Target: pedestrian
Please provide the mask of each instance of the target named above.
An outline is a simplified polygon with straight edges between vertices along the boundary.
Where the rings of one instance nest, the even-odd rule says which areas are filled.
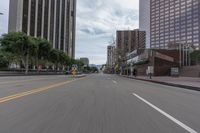
[[[135,78],[137,74],[137,72],[135,68],[134,67],[133,74]]]
[[[135,67],[135,77],[137,77],[137,69]]]

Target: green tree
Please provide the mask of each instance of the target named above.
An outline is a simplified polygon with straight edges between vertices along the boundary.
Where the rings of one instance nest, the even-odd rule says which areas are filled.
[[[6,52],[2,50],[0,50],[0,68],[6,68],[6,69],[12,64],[18,64],[19,62],[19,60],[16,55],[12,54],[13,53]]]
[[[51,42],[46,41],[48,40],[40,39],[41,38],[37,39],[38,43],[37,41],[38,45],[38,55],[39,59],[44,60],[44,59],[47,60],[49,59],[49,55],[52,49],[52,47],[50,43]]]
[[[50,42],[47,41],[47,40],[39,38],[35,38],[33,39],[36,45],[37,45],[37,49],[34,59],[35,59],[35,63],[37,67],[39,64],[39,62],[43,64],[47,64],[45,63],[48,62],[50,59],[50,53],[52,49],[52,47],[50,43]]]
[[[4,34],[2,39],[0,39],[0,43],[1,43],[0,49],[5,52],[3,57],[2,55],[1,59],[2,57],[2,62],[4,61],[4,64],[8,64],[5,61],[8,61],[10,65],[10,63],[14,62],[13,58],[14,59],[21,63],[25,68],[25,72],[27,75],[29,68],[30,64],[38,66],[39,62],[44,65],[51,64],[55,65],[58,70],[59,66],[64,68],[65,65],[71,66],[73,64],[78,64],[76,65],[81,66],[84,64],[78,60],[73,59],[69,57],[66,53],[60,50],[54,49],[52,47],[51,43],[44,39],[31,37],[21,32],[10,32],[12,33]]]
[[[50,61],[55,64],[56,68],[58,68],[59,58],[59,50],[55,49],[53,49],[50,51],[50,54],[49,58],[50,56]]]
[[[9,64],[9,61],[5,55],[1,50],[0,53],[0,68],[8,68]]]
[[[62,51],[57,52],[59,53],[59,63],[62,67],[63,69],[64,67],[65,66],[70,64],[70,59],[68,55],[64,52]]]
[[[81,68],[85,65],[84,64],[81,60],[77,60],[75,61],[78,67]]]
[[[37,46],[33,40],[33,38],[26,35],[26,34],[19,32],[11,32],[7,34],[4,34],[2,39],[0,40],[1,46],[1,48],[5,51],[13,54],[17,56],[21,61],[25,68],[25,74],[27,74],[29,69],[29,61],[32,55],[33,56],[35,54],[37,47]]]
[[[200,62],[200,50],[197,50],[191,53],[191,59],[194,63],[195,61],[195,64],[199,64]]]

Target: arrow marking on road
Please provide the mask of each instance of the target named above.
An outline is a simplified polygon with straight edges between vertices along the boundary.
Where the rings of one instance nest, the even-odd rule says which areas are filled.
[[[186,130],[190,133],[199,133],[188,126],[178,120],[172,116],[160,109],[154,105],[149,102],[138,95],[134,93],[132,94],[142,101],[157,111],[172,121],[178,125]]]

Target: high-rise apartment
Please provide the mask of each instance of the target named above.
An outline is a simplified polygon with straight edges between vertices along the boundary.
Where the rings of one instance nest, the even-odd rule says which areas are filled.
[[[76,0],[10,0],[9,26],[8,32],[17,32],[19,31],[35,37],[40,37],[46,39],[52,43],[53,47],[57,49],[62,50],[68,54],[69,56],[74,58],[75,54],[75,38],[76,18]]]
[[[150,48],[150,0],[139,0],[139,30],[147,32],[146,33],[146,46],[144,47],[149,48]]]
[[[150,3],[150,29],[151,35],[150,40],[151,38],[151,48],[162,48],[160,49],[167,48],[172,45],[175,44],[188,44],[192,46],[196,49],[200,49],[200,1],[198,0],[151,0]],[[143,6],[145,6],[145,3],[143,3]]]

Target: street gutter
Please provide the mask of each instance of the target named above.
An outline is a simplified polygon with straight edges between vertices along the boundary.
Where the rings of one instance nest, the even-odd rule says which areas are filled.
[[[180,88],[192,90],[196,91],[200,91],[200,87],[189,86],[185,85],[177,84],[165,82],[155,80],[151,80],[138,78],[126,76],[121,76],[123,77],[132,79],[137,80],[149,82],[160,84],[174,87],[179,87]]]

